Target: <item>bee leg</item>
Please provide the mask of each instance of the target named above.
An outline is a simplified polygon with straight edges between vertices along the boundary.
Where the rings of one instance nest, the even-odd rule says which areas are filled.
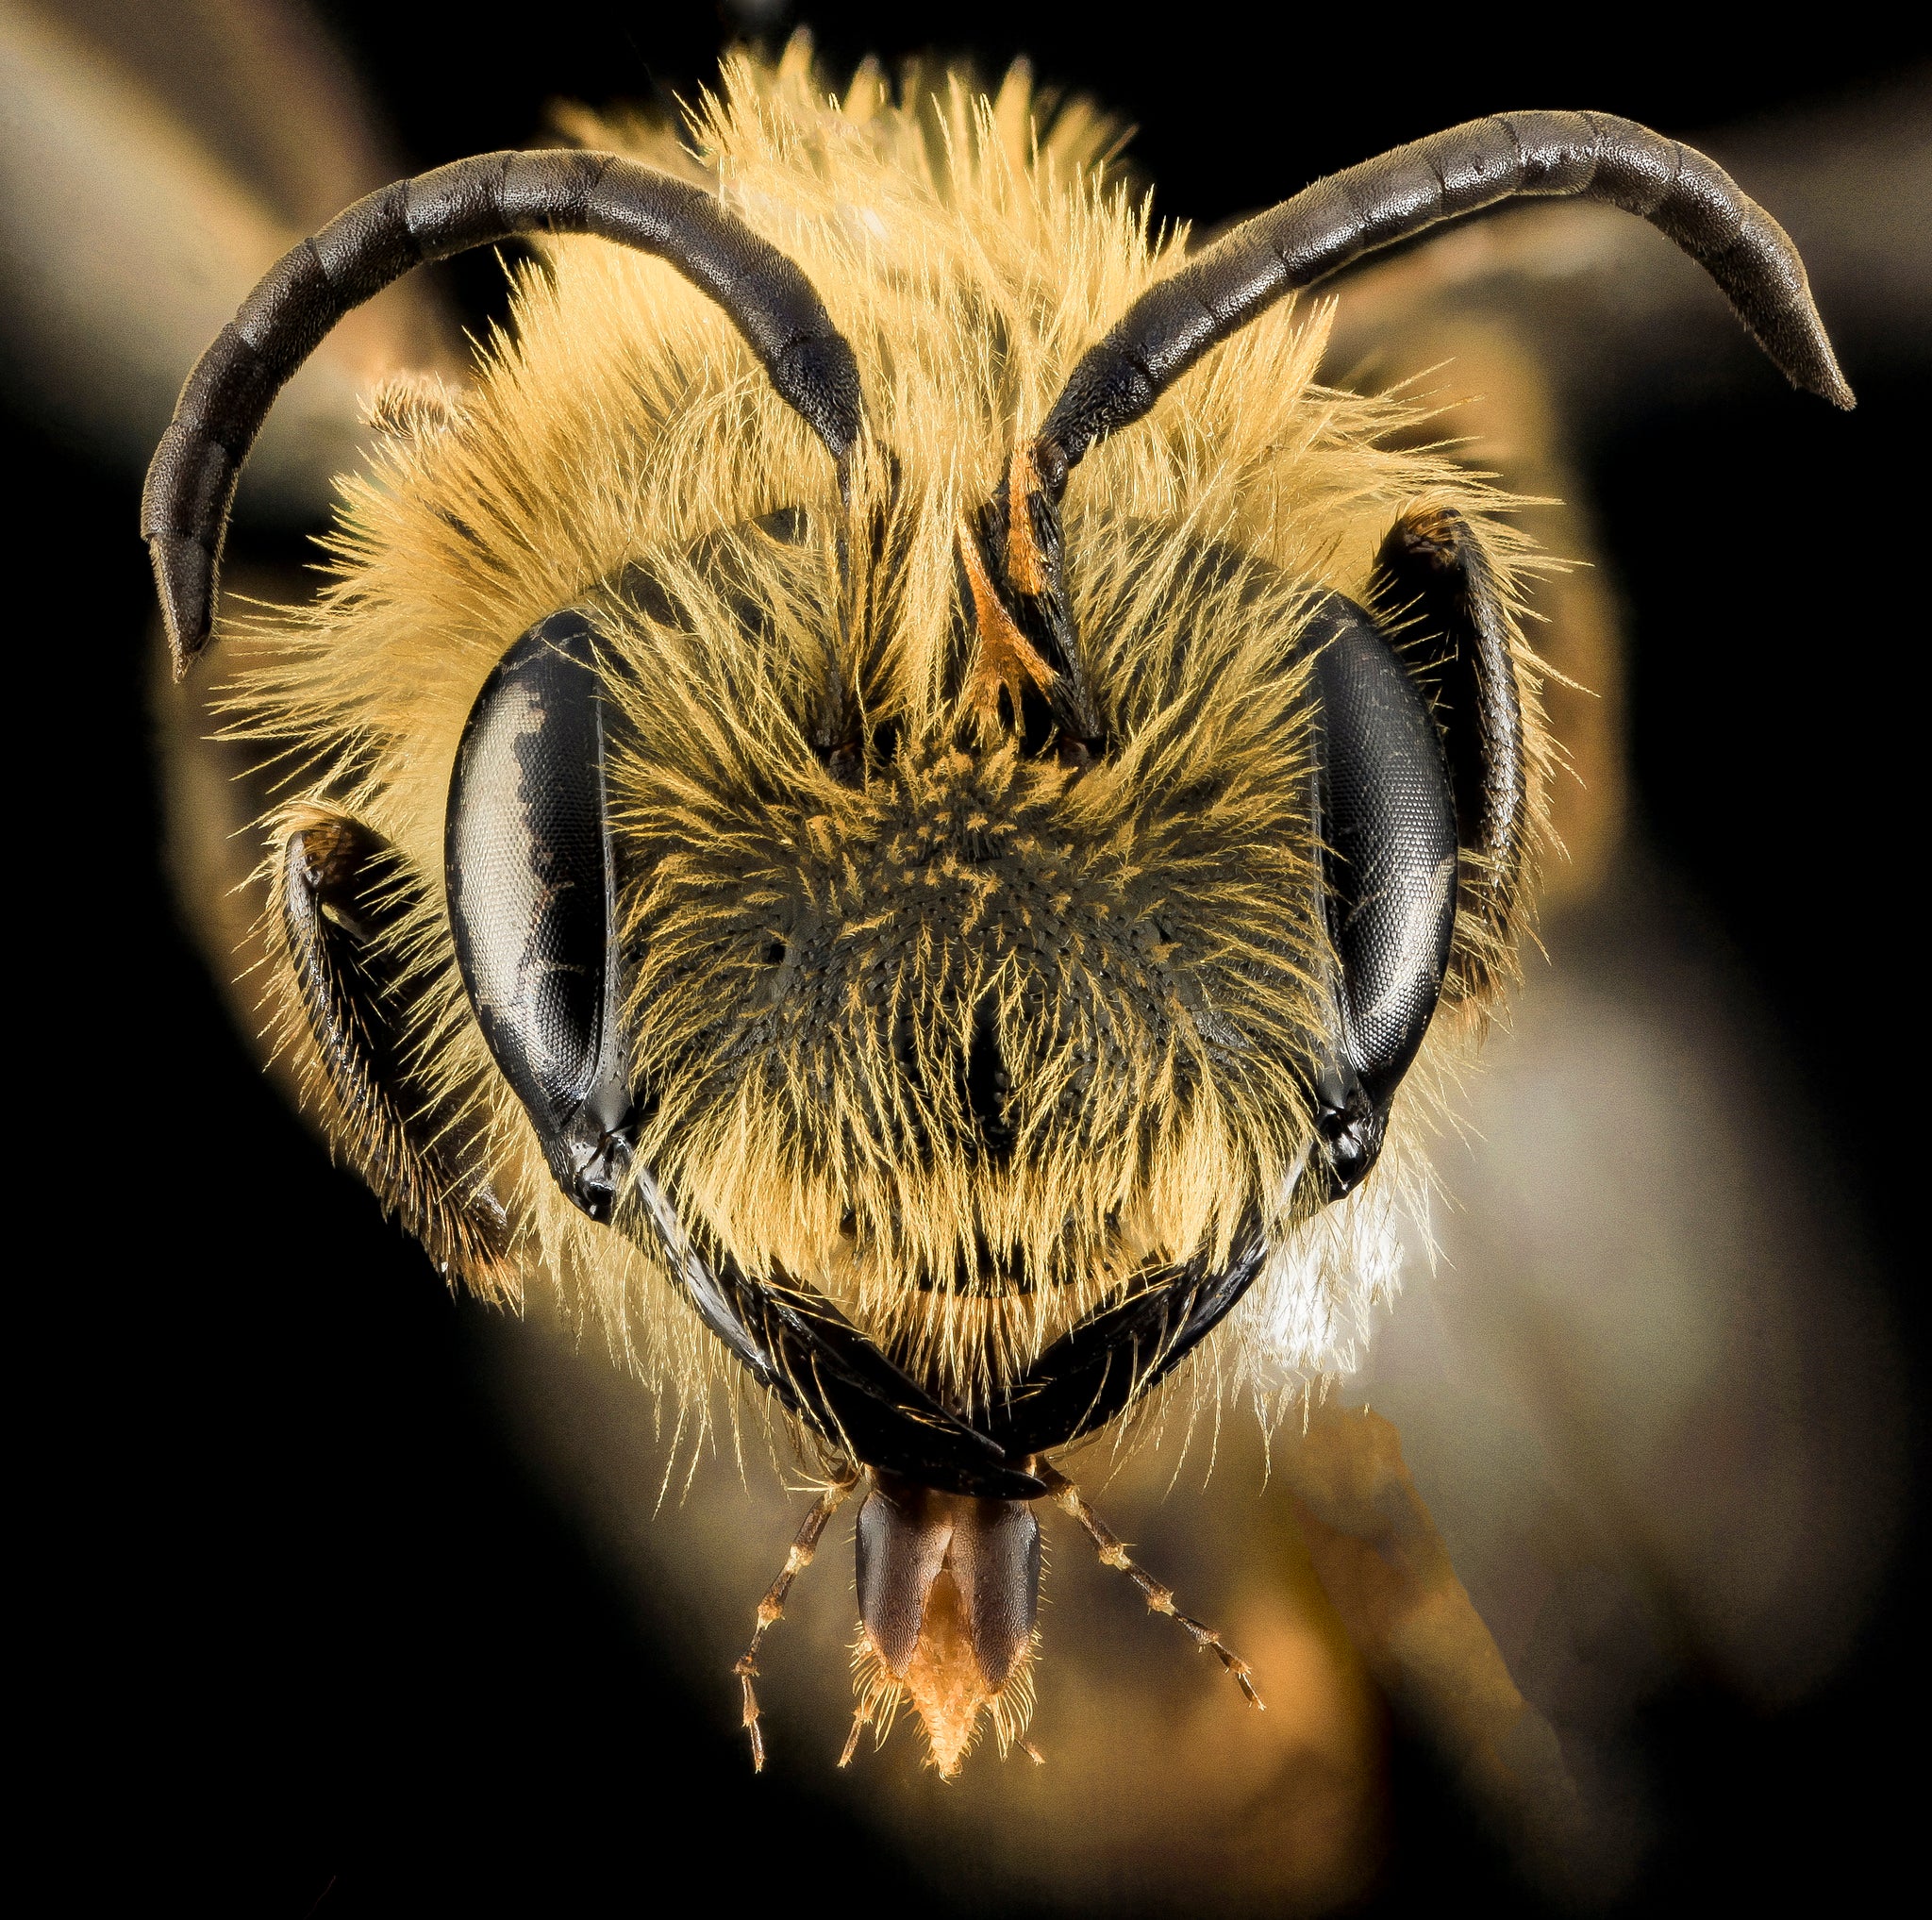
[[[755,1628],[750,1644],[733,1669],[742,1687],[743,1727],[750,1740],[755,1773],[761,1771],[766,1757],[754,1682],[758,1676],[757,1654],[765,1633],[780,1619],[791,1582],[812,1561],[823,1531],[858,1479],[858,1467],[844,1464],[806,1516],[788,1552],[783,1567],[757,1608]]]
[[[1448,997],[1488,999],[1497,988],[1518,921],[1531,843],[1522,692],[1513,640],[1515,624],[1487,555],[1464,516],[1450,509],[1424,504],[1406,509],[1381,543],[1370,589],[1370,600],[1428,706],[1442,744],[1456,810],[1460,915],[1444,990]]]
[[[507,1284],[507,1219],[478,1168],[479,1145],[461,1112],[423,1074],[406,986],[405,931],[425,902],[421,882],[383,837],[345,815],[314,806],[287,813],[274,893],[276,928],[299,997],[335,1136],[387,1210],[394,1211],[441,1271],[494,1292]]]
[[[1032,1471],[1048,1485],[1048,1496],[1075,1520],[1093,1542],[1102,1563],[1126,1574],[1145,1597],[1149,1610],[1175,1620],[1189,1633],[1198,1647],[1212,1651],[1238,1684],[1246,1699],[1258,1710],[1265,1706],[1257,1689],[1250,1665],[1230,1648],[1216,1630],[1177,1609],[1172,1592],[1132,1561],[1124,1543],[1106,1527],[1073,1482],[1043,1462],[1037,1462]]]

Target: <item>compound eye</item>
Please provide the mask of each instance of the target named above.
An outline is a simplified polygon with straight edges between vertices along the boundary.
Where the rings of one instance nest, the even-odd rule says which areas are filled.
[[[593,1220],[608,1218],[628,1160],[633,1126],[628,1048],[622,1029],[614,861],[608,813],[606,701],[595,659],[595,631],[582,615],[566,609],[537,624],[512,644],[476,696],[457,756],[446,814],[445,860],[448,907],[459,973],[489,1049],[528,1113],[558,1185]]]
[[[1448,963],[1457,905],[1457,844],[1453,795],[1436,728],[1414,683],[1377,626],[1360,608],[1332,594],[1314,611],[1300,643],[1312,652],[1319,712],[1319,840],[1324,847],[1330,937],[1340,970],[1335,992],[1338,1030],[1312,1080],[1330,1198],[1340,1197],[1365,1177],[1380,1150],[1391,1105],[1435,1012]]]

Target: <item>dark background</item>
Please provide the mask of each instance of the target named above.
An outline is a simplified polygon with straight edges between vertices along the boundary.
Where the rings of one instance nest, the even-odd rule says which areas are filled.
[[[150,589],[131,494],[38,428],[15,428],[21,661],[14,848],[23,1144],[18,1278],[30,1307],[17,1455],[40,1627],[22,1653],[56,1708],[38,1754],[88,1833],[61,1848],[73,1911],[605,1912],[676,1899],[740,1912],[826,1897],[861,1912],[937,1899],[819,1808],[794,1805],[749,1776],[729,1703],[666,1672],[609,1572],[516,1455],[483,1381],[476,1306],[455,1300],[264,1087],[175,918],[162,880],[144,699]],[[1928,416],[1924,342],[1846,364],[1863,404],[1846,419],[1764,382],[1663,413],[1637,394],[1581,453],[1630,618],[1636,789],[1654,844],[1712,915],[1843,1164],[1914,1358],[1926,1352],[1913,1109],[1922,1060],[1907,922],[1922,830],[1925,547],[1907,474]],[[911,10],[824,6],[811,15],[834,74],[866,52],[967,51],[992,75],[1017,52],[1140,125],[1133,151],[1163,210],[1211,224],[1397,142],[1508,105],[1605,106],[1681,136],[1857,95],[1924,51],[1871,36],[1790,50],[1686,33],[1564,51],[1505,31],[1357,12],[1252,29],[1202,4],[1159,33],[1108,9],[994,4]],[[1629,1900],[1633,1912],[1850,1895],[1917,1842],[1905,1809],[1911,1770],[1891,1759],[1920,1643],[1904,1558],[1856,1658],[1819,1696],[1768,1719],[1696,1676],[1651,1706],[1641,1734],[1673,1827]],[[464,9],[328,0],[322,6],[416,167],[531,138],[551,97],[668,99],[708,77],[731,24],[708,11],[553,4],[499,27]],[[1399,1913],[1471,1898],[1506,1912],[1535,1904],[1421,1746],[1397,1732],[1393,1843],[1373,1911]],[[496,296],[482,270],[449,282],[473,317]]]

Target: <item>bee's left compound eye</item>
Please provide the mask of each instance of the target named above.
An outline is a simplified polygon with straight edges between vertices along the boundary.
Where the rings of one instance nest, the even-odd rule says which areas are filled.
[[[1316,1119],[1329,1198],[1341,1197],[1363,1180],[1379,1154],[1391,1102],[1420,1047],[1438,1003],[1450,956],[1457,905],[1457,833],[1451,786],[1436,727],[1417,688],[1380,629],[1362,609],[1331,594],[1316,609],[1303,639],[1314,653],[1320,734],[1319,831],[1327,875],[1327,910],[1339,974],[1335,993],[1338,1028],[1314,1077]]]
[[[584,616],[567,609],[540,622],[511,645],[476,697],[458,752],[447,809],[445,850],[448,908],[460,975],[491,1053],[528,1112],[558,1185],[591,1219],[607,1220],[629,1157],[633,1112],[627,1043],[622,1028],[614,870],[607,807],[605,703],[594,658],[595,633]]]

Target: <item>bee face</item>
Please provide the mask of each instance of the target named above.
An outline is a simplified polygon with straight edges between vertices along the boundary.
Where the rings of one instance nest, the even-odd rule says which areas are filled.
[[[854,645],[850,681],[867,690],[849,775],[835,772],[808,741],[828,649],[808,628],[786,650],[774,600],[800,553],[753,531],[733,555],[734,606],[711,606],[684,579],[688,626],[612,618],[607,679],[624,708],[613,759],[634,1077],[653,1100],[638,1150],[752,1271],[809,1275],[890,1349],[952,1355],[951,1391],[985,1390],[995,1368],[1034,1353],[1149,1262],[1181,1261],[1278,1195],[1308,1133],[1307,1087],[1325,951],[1311,838],[1308,673],[1292,647],[1299,609],[1281,583],[1202,585],[1200,555],[1128,528],[1140,599],[1105,609],[1103,569],[1086,597],[1123,658],[1167,685],[1143,686],[1112,753],[1082,762],[1014,722],[988,728],[975,712],[983,648],[963,580],[922,609],[890,581],[865,583],[890,617]],[[895,512],[913,525],[881,550],[946,538],[943,500],[925,507],[903,495]],[[717,740],[706,715],[751,709],[774,715],[769,735]],[[924,692],[891,670],[924,654],[948,665]],[[759,565],[779,576],[754,618],[746,609],[746,577]],[[1191,644],[1175,646],[1174,607],[1185,608]],[[704,613],[734,621],[722,645]]]
[[[232,696],[247,726],[293,743],[314,791],[274,822],[275,1001],[348,1155],[442,1264],[488,1290],[584,1285],[648,1371],[697,1387],[718,1367],[765,1392],[832,1478],[758,1616],[763,1633],[842,1493],[861,1483],[861,1727],[910,1690],[947,1769],[989,1712],[1003,1743],[1023,1728],[1040,1544],[1028,1504],[1050,1494],[1131,1571],[1054,1458],[1141,1403],[1259,1286],[1324,1294],[1274,1302],[1253,1325],[1332,1324],[1347,1277],[1309,1278],[1297,1241],[1377,1168],[1396,1098],[1424,1099],[1507,979],[1533,876],[1550,752],[1518,618],[1522,555],[1489,492],[1437,454],[1391,451],[1404,409],[1314,389],[1323,329],[1280,300],[1372,248],[1514,192],[1588,192],[1640,210],[1711,269],[1794,380],[1848,403],[1789,242],[1708,161],[1608,116],[1536,114],[1470,124],[1298,196],[1169,274],[1130,209],[1095,190],[1099,125],[1035,140],[1016,115],[953,94],[937,172],[922,107],[826,106],[803,68],[739,65],[703,128],[731,205],[675,150],[484,156],[371,196],[281,262],[194,372],[152,471],[143,517],[180,665],[207,640],[225,502],[263,409],[327,324],[419,259],[541,230],[551,258],[520,290],[517,330],[458,409],[404,423],[372,479],[351,483],[333,590],[265,636]],[[1243,1663],[1138,1570],[1141,1590],[1251,1688]],[[740,1668],[756,1746],[756,1643]]]

